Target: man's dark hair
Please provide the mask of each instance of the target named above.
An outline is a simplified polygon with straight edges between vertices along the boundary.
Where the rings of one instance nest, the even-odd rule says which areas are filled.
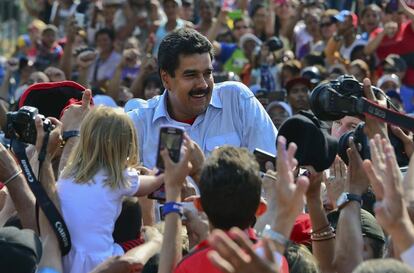
[[[113,30],[109,28],[101,28],[103,29],[99,29],[95,34],[95,42],[98,37],[98,36],[107,34],[108,36],[112,42],[115,40],[115,34]]]
[[[134,240],[140,237],[140,233],[142,224],[142,217],[141,208],[138,201],[138,198],[134,197],[128,197],[123,201],[122,205],[122,209],[120,214],[115,224],[113,235],[115,242],[120,244],[130,240]]]
[[[234,226],[244,229],[249,227],[255,222],[255,214],[260,202],[261,190],[261,180],[259,176],[259,166],[252,154],[249,153],[247,149],[228,146],[224,146],[213,151],[210,158],[206,162],[203,168],[200,181],[200,192],[201,204],[212,225],[216,228],[227,230]]]
[[[168,34],[161,42],[158,52],[158,65],[159,69],[167,72],[170,76],[175,77],[175,71],[179,66],[179,59],[180,55],[187,55],[209,53],[211,59],[213,59],[213,47],[209,40],[204,36],[195,30],[187,28],[182,28]]]

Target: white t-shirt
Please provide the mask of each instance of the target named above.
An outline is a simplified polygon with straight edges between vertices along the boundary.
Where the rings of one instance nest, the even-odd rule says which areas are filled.
[[[120,188],[112,189],[108,186],[104,186],[105,174],[106,172],[102,170],[97,173],[89,184],[79,184],[74,182],[73,178],[60,179],[57,183],[57,190],[61,205],[62,214],[68,228],[71,237],[72,247],[69,253],[63,259],[64,273],[88,273],[101,263],[111,256],[123,254],[123,249],[119,245],[115,243],[112,235],[116,220],[119,216],[122,208],[122,201],[124,196],[132,196],[138,191],[139,185],[139,177],[136,169],[125,170],[124,175],[130,183],[129,188]]]
[[[350,60],[351,58],[351,54],[354,48],[359,45],[366,45],[367,43],[367,41],[362,40],[360,36],[361,35],[357,35],[355,40],[354,41],[349,47],[345,47],[345,45],[343,44],[340,49],[340,53],[342,57],[346,60]]]

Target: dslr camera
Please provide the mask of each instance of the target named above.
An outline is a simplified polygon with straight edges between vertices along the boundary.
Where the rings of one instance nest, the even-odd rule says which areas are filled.
[[[37,134],[35,122],[35,117],[39,114],[37,108],[29,106],[24,106],[17,111],[13,112],[8,112],[6,115],[7,120],[6,124],[5,137],[10,139],[14,139],[22,142],[34,145],[36,142]],[[46,133],[52,131],[54,127],[50,120],[45,118],[42,114],[41,116],[43,123],[43,128]]]
[[[362,102],[356,99],[363,96],[363,84],[356,80],[354,76],[350,75],[341,75],[335,80],[319,84],[312,92],[310,98],[310,104],[312,112],[320,119],[326,121],[331,121],[338,120],[346,116],[361,116],[364,106]],[[372,85],[371,87],[375,95],[384,94],[380,89]]]

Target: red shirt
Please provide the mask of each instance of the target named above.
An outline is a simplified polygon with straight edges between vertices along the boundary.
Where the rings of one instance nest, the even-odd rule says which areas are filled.
[[[378,57],[382,62],[390,53],[398,54],[402,56],[406,54],[414,53],[414,47],[413,49],[414,39],[414,32],[411,26],[411,20],[410,20],[401,24],[396,34],[391,38],[387,36],[384,37],[376,51]],[[406,74],[403,80],[403,83],[410,86],[414,86],[414,69],[408,65]],[[378,28],[371,33],[371,38],[376,37],[383,29]]]
[[[205,240],[196,246],[194,250],[182,259],[173,272],[176,273],[223,273],[211,263],[206,254],[213,249],[209,246],[208,242],[209,241]],[[282,273],[289,273],[288,265],[286,260],[282,255],[282,261],[279,270]],[[251,233],[249,232],[249,238]],[[259,245],[256,244],[255,247]]]

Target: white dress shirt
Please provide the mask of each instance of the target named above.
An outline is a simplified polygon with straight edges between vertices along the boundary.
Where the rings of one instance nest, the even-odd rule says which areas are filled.
[[[211,101],[207,108],[206,112],[198,116],[192,125],[176,121],[172,119],[167,111],[167,91],[164,91],[163,95],[155,97],[149,100],[138,109],[128,112],[136,127],[138,136],[140,159],[144,166],[151,168],[155,167],[160,126],[167,125],[181,126],[194,141],[199,144],[207,157],[212,152],[214,148],[227,144],[237,147],[245,147],[252,152],[256,147],[276,155],[276,144],[277,130],[263,107],[248,87],[239,82],[226,82],[217,84],[213,89]]]

